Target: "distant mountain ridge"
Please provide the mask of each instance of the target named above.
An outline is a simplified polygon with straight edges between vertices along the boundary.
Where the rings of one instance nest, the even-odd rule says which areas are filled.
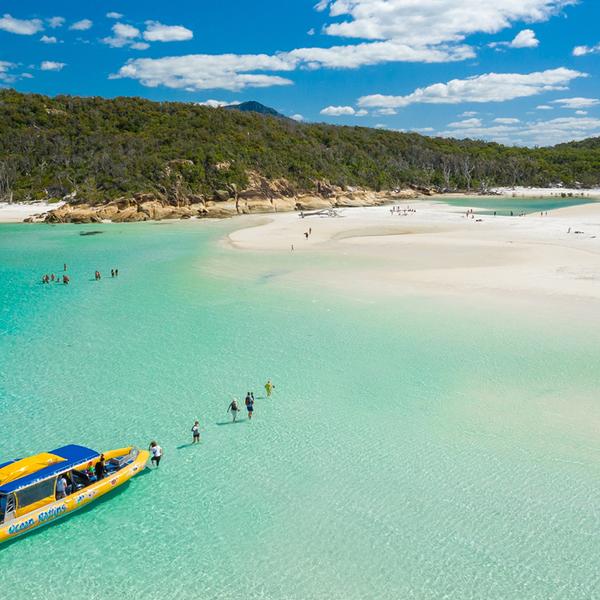
[[[248,101],[238,104],[233,104],[223,107],[228,110],[235,110],[243,112],[252,112],[265,115],[268,115],[280,118],[286,119],[288,118],[274,109],[264,105],[256,101]]]

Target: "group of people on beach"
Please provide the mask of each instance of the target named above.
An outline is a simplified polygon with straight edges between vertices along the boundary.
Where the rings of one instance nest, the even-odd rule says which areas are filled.
[[[151,464],[157,469],[159,465],[163,454],[163,449],[154,439],[149,446]],[[232,415],[232,422],[237,422],[238,414],[241,411],[240,404],[237,398],[233,397],[226,411]],[[248,420],[251,421],[253,416],[255,399],[253,394],[255,393],[248,391],[245,400],[245,404],[248,415]],[[192,444],[200,444],[200,422],[196,419],[191,429],[192,437]],[[267,398],[271,397],[275,388],[274,384],[269,379],[264,386]]]
[[[416,213],[416,209],[411,208],[411,206],[406,207],[398,205],[394,205],[390,210],[390,213],[392,216],[397,215],[407,216],[410,213]]]

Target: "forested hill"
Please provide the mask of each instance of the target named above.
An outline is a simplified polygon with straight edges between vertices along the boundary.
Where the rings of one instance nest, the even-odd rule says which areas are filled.
[[[295,190],[314,190],[318,181],[343,187],[354,186],[378,190],[414,185],[453,189],[473,189],[495,185],[530,185],[543,186],[560,182],[588,186],[600,184],[600,140],[594,140],[538,149],[515,148],[475,141],[425,137],[414,133],[399,133],[366,128],[309,124],[248,112],[211,108],[183,103],[158,103],[136,98],[101,99],[60,96],[53,98],[0,90],[0,199],[24,200],[71,195],[89,202],[101,202],[135,193],[149,193],[166,197],[175,177],[183,193],[209,195],[222,188],[244,189],[252,172],[273,180],[284,177]]]

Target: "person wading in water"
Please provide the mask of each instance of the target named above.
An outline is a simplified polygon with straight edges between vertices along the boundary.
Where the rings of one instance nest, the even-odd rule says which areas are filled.
[[[266,391],[267,397],[271,397],[272,393],[275,388],[270,379],[269,379],[265,385],[265,387],[264,385]]]
[[[232,422],[236,422],[237,416],[238,416],[239,408],[238,402],[236,398],[233,398],[227,410],[227,412],[231,412],[232,416]]]
[[[200,443],[200,433],[199,422],[200,421],[196,420],[191,430],[193,434],[193,443]]]
[[[253,415],[253,410],[254,400],[252,396],[251,397],[250,392],[249,391],[245,399],[245,403],[248,413],[248,419],[251,420]]]

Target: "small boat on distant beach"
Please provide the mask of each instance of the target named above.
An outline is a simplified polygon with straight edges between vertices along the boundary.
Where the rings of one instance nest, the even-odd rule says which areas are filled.
[[[80,445],[68,445],[51,451],[0,464],[0,543],[40,527],[83,507],[126,482],[144,469],[149,456],[149,452],[133,447],[127,447],[100,453]]]

